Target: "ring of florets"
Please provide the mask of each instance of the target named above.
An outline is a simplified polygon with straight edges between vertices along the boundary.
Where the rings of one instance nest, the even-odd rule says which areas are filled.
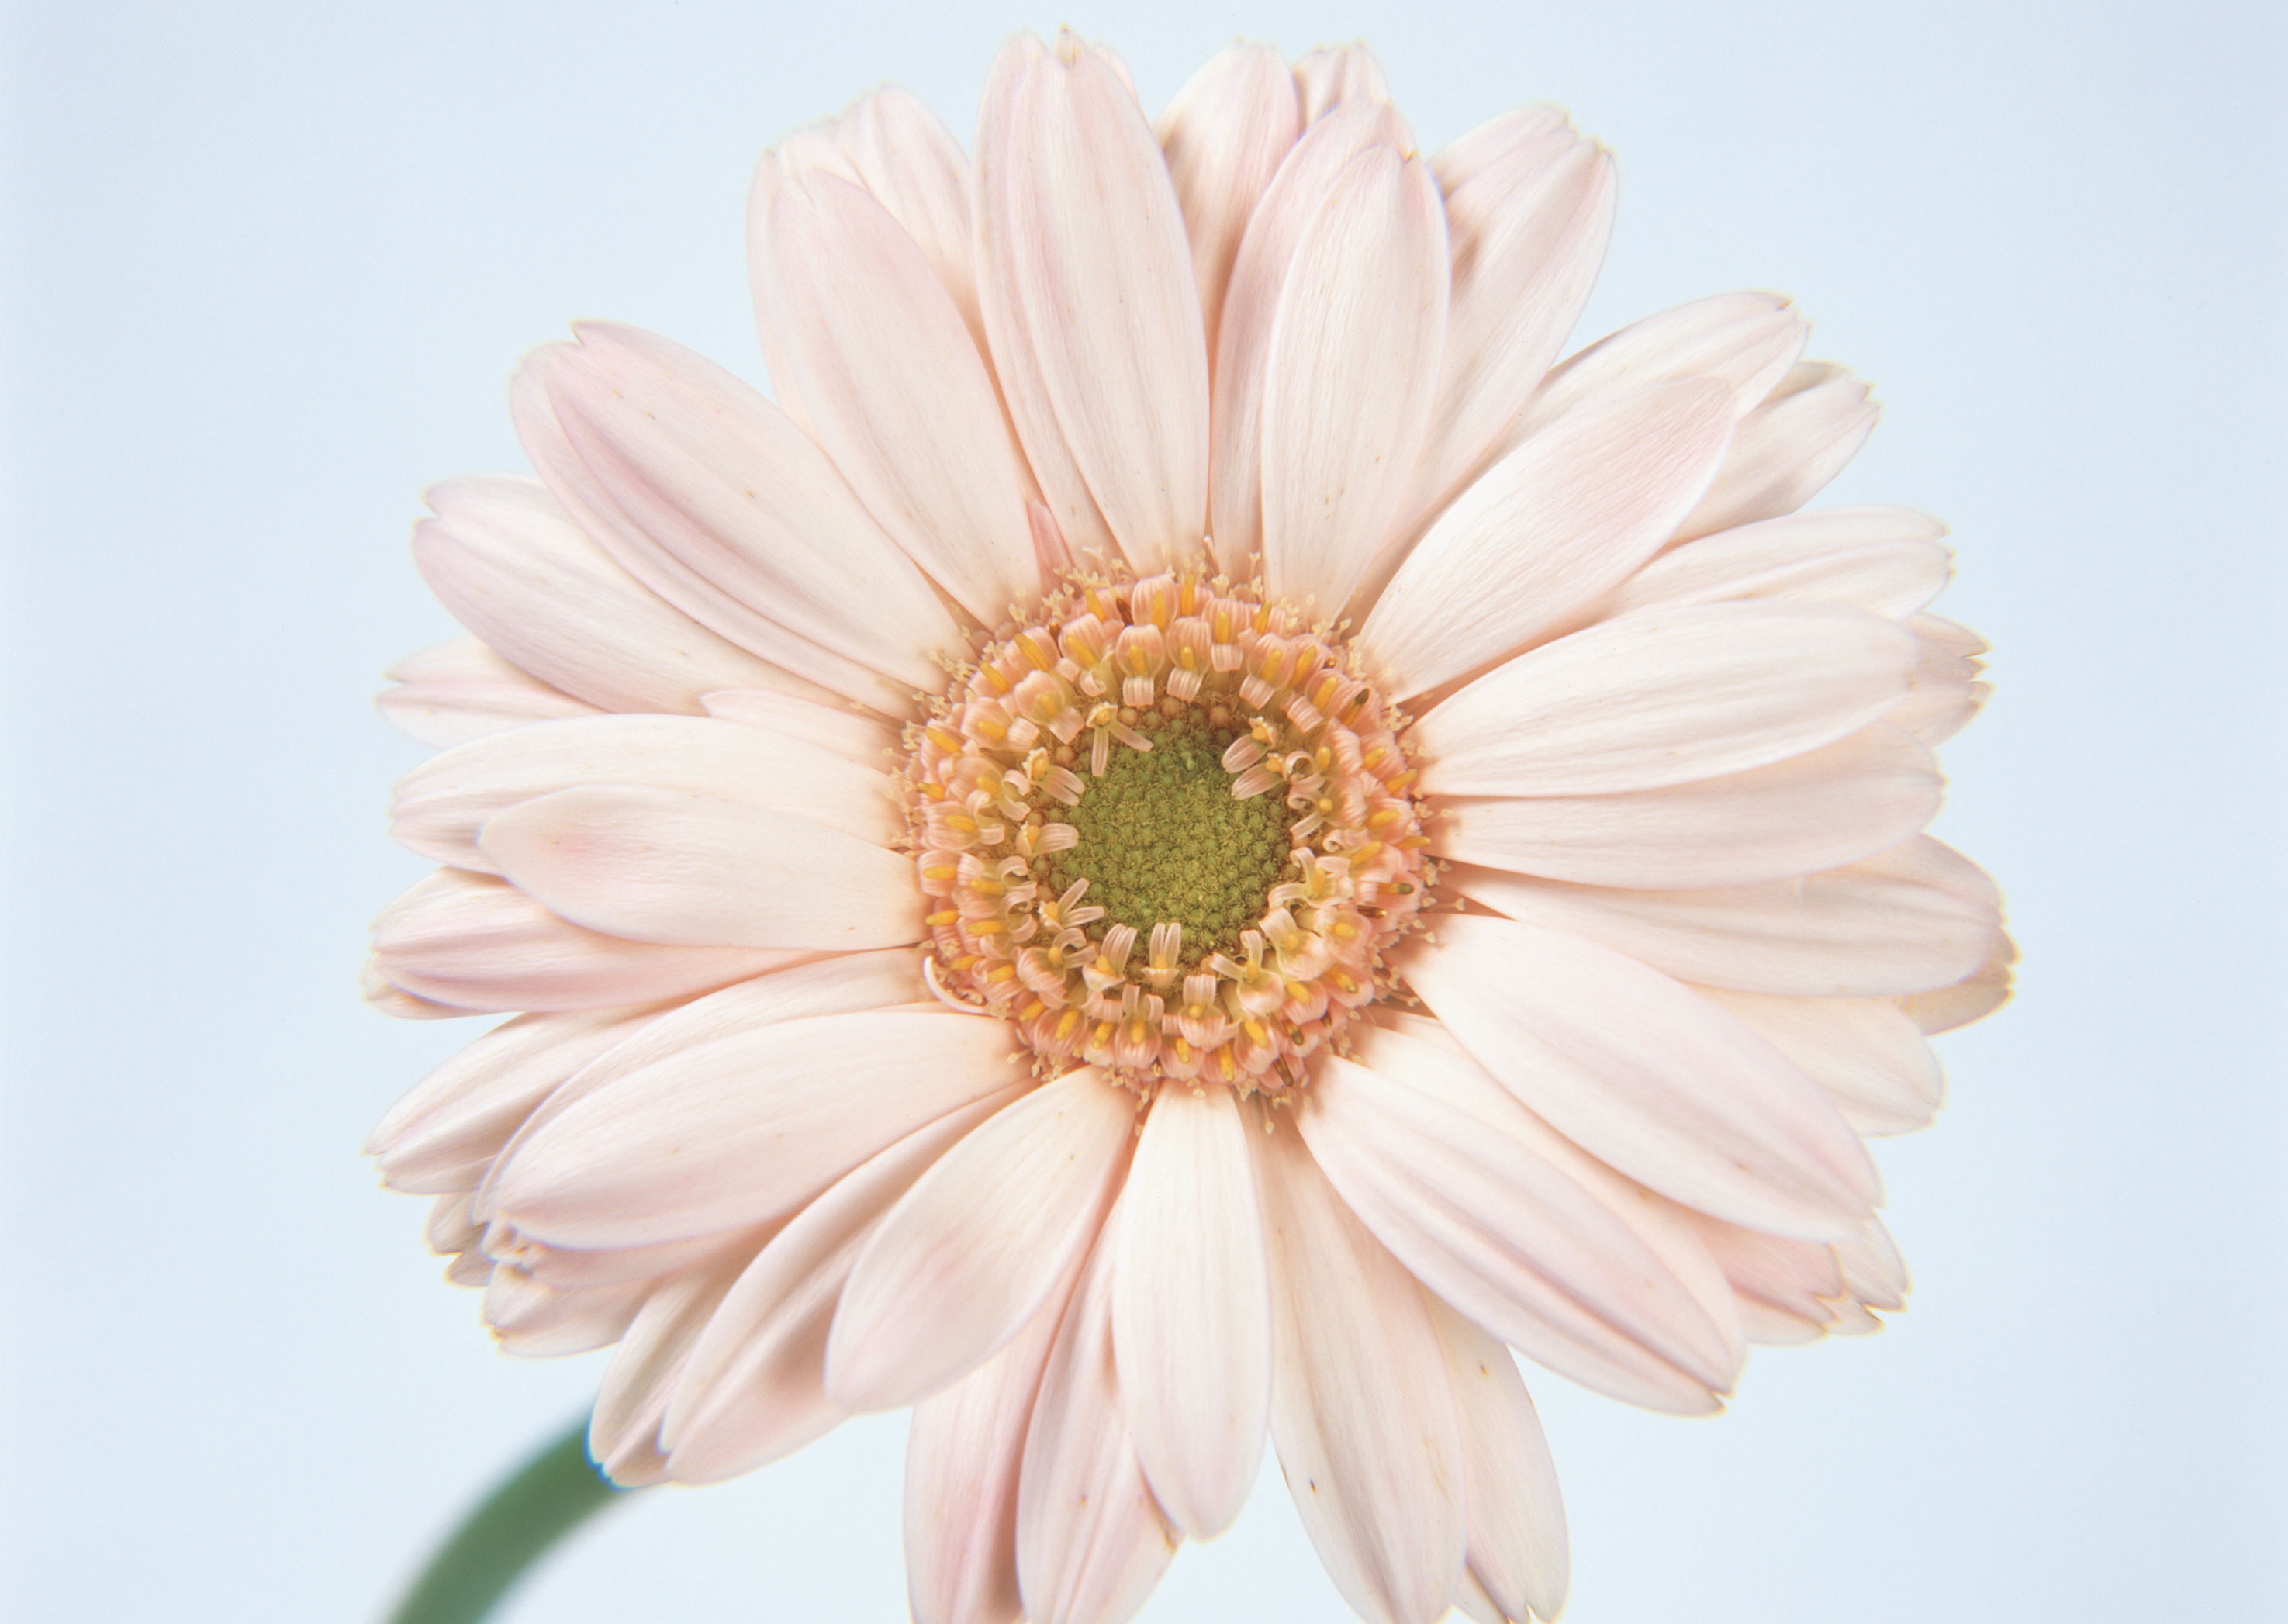
[[[1141,1093],[1169,1079],[1222,1081],[1242,1094],[1289,1095],[1307,1079],[1304,1061],[1390,986],[1382,953],[1415,918],[1424,899],[1424,836],[1399,727],[1338,630],[1230,578],[1181,571],[1132,580],[1123,573],[1074,574],[974,665],[959,667],[926,720],[906,730],[908,824],[931,931],[925,970],[941,998],[1007,1019],[1045,1073],[1084,1060]]]

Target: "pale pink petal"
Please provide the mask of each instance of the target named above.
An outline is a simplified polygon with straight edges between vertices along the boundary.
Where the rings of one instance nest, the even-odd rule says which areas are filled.
[[[703,627],[637,582],[569,519],[537,480],[507,476],[481,476],[445,481],[425,493],[435,518],[416,526],[411,550],[424,578],[444,606],[512,664],[607,711],[697,713],[698,695],[711,688],[744,686],[769,680],[771,666]]]
[[[494,1223],[485,1232],[484,1249],[497,1263],[510,1264],[536,1283],[556,1288],[586,1288],[679,1275],[733,1250],[746,1257],[761,1245],[767,1231],[757,1227],[646,1246],[604,1248],[560,1248],[533,1240],[506,1224]]]
[[[668,1475],[666,1459],[658,1446],[658,1430],[672,1390],[692,1348],[724,1296],[744,1258],[727,1259],[711,1267],[692,1269],[654,1291],[628,1328],[604,1374],[591,1418],[588,1437],[591,1455],[616,1482],[624,1486],[663,1481]]]
[[[1282,286],[1267,345],[1262,394],[1262,543],[1265,575],[1272,592],[1332,613],[1340,608],[1386,541],[1427,431],[1445,344],[1450,278],[1443,210],[1426,165],[1378,145],[1358,154],[1339,174],[1299,236]]]
[[[1209,392],[1205,339],[1181,210],[1159,147],[1133,96],[1108,58],[1067,31],[1030,72],[1012,113],[1005,185],[1009,210],[1005,263],[1045,389],[1067,445],[1124,556],[1141,572],[1198,556],[1206,525]]]
[[[1273,1290],[1275,1368],[1271,1429],[1283,1471],[1307,1533],[1343,1600],[1372,1624],[1430,1624],[1448,1609],[1462,1572],[1466,1542],[1464,1457],[1445,1356],[1421,1293],[1411,1277],[1344,1205],[1289,1125],[1279,1124],[1259,1143]]]
[[[1847,1292],[1863,1305],[1890,1311],[1903,1309],[1911,1286],[1908,1268],[1887,1229],[1879,1221],[1871,1223],[1860,1234],[1833,1247]]]
[[[1020,1588],[1029,1624],[1125,1624],[1148,1598],[1175,1555],[1180,1538],[1147,1485],[1124,1418],[1123,1394],[1114,1361],[1114,1257],[1124,1203],[1116,1203],[1072,1297],[1045,1368],[1026,1439],[1017,1502],[1016,1546]]]
[[[973,233],[969,202],[970,167],[955,137],[918,96],[893,84],[857,99],[834,124],[831,139],[862,181],[920,248],[981,345],[972,261]]]
[[[576,329],[577,344],[547,346],[528,358],[511,401],[526,451],[557,499],[628,573],[711,630],[783,668],[878,709],[902,709],[910,689],[941,685],[932,652],[965,653],[962,633],[916,566],[876,524],[819,447],[767,399],[697,354],[635,328],[589,322]]]
[[[733,1032],[616,1073],[533,1127],[503,1154],[486,1192],[490,1209],[523,1231],[558,1245],[599,1247],[644,1245],[758,1224],[795,1210],[886,1144],[1013,1083],[1019,1074],[999,1024],[945,1011],[894,1010],[810,1017]]]
[[[1442,167],[1452,249],[1453,291],[1444,364],[1427,439],[1402,511],[1416,520],[1435,511],[1486,458],[1555,360],[1594,284],[1610,234],[1615,185],[1610,154],[1567,128],[1529,135],[1530,122],[1512,126],[1513,145],[1502,154],[1481,153],[1468,178],[1456,185]]]
[[[1998,931],[1988,955],[1974,970],[1962,979],[1894,1000],[1927,1036],[1952,1030],[1986,1018],[2007,1002],[2013,992],[2013,969],[2017,958],[2015,946],[2006,933]]]
[[[861,187],[823,173],[783,178],[757,202],[751,225],[751,258],[759,321],[773,330],[781,392],[799,395],[814,433],[876,520],[922,568],[983,625],[997,623],[1013,599],[1040,590],[1026,522],[1021,460],[975,340],[926,256],[888,210]]]
[[[1043,373],[1038,340],[1029,327],[1014,265],[1021,244],[1012,216],[1011,172],[1017,167],[1015,117],[1030,80],[1048,54],[1038,38],[1027,32],[1013,38],[996,59],[981,108],[971,198],[976,240],[974,263],[981,315],[994,371],[1061,543],[1081,553],[1116,554],[1118,548],[1061,426]]]
[[[1583,349],[1550,373],[1506,430],[1501,443],[1511,447],[1608,392],[1626,391],[1698,376],[1721,378],[1735,387],[1736,413],[1746,416],[1782,382],[1807,343],[1809,326],[1784,295],[1744,290],[1696,300],[1639,321]]]
[[[377,969],[391,986],[465,1012],[590,1010],[660,1002],[727,985],[814,955],[802,951],[728,947],[664,947],[595,933],[575,926],[512,886],[489,877],[443,868],[401,897],[377,918],[372,931]]]
[[[1209,60],[1176,95],[1154,124],[1186,221],[1209,353],[1212,355],[1226,289],[1247,222],[1281,162],[1301,132],[1300,102],[1295,81],[1275,48],[1236,43]]]
[[[1580,1184],[1517,1140],[1425,1089],[1338,1056],[1323,1058],[1297,1123],[1315,1160],[1347,1205],[1418,1279],[1461,1311],[1555,1371],[1625,1400],[1673,1413],[1701,1414],[1715,1407],[1710,1393],[1730,1386],[1735,1359],[1725,1336],[1641,1239]],[[1416,1043],[1410,1071],[1468,1064]],[[1377,1052],[1390,1060],[1408,1041],[1386,1033]]]
[[[852,1264],[873,1224],[930,1165],[970,1129],[1014,1097],[1013,1087],[963,1107],[904,1137],[851,1171],[790,1220],[747,1265],[692,1348],[660,1427],[661,1446],[670,1452],[669,1475],[682,1482],[720,1482],[782,1458],[840,1422],[846,1413],[824,1391],[824,1351],[836,1303]]]
[[[1124,1167],[1134,1126],[1133,1099],[1092,1068],[1083,1068],[1032,1091],[974,1130],[922,1177],[873,1232],[844,1291],[828,1350],[829,1393],[854,1412],[886,1408],[915,1401],[969,1373],[1017,1332],[1094,1238]],[[1005,1049],[1009,1039],[998,1022],[973,1023],[997,1031]]]
[[[1599,606],[1605,614],[1618,614],[1656,603],[1704,603],[1754,598],[1842,604],[1896,619],[1924,606],[1943,589],[1950,574],[1951,555],[1941,540],[1948,533],[1942,521],[1911,509],[1885,505],[1814,510],[1716,533],[1671,549],[1640,570]]]
[[[1431,164],[1442,189],[1450,195],[1489,167],[1506,161],[1542,137],[1571,130],[1570,115],[1563,107],[1546,102],[1510,109],[1470,130],[1433,155]]]
[[[1835,1319],[1834,1302],[1844,1291],[1842,1271],[1832,1246],[1773,1235],[1723,1223],[1700,1215],[1696,1221],[1710,1250],[1740,1295],[1744,1317],[1756,1340],[1786,1344],[1799,1343],[1824,1332]]]
[[[719,690],[701,695],[708,716],[761,729],[767,733],[837,752],[853,763],[886,770],[892,764],[886,757],[898,748],[898,732],[894,727],[851,707],[830,705],[774,688]]]
[[[376,705],[393,725],[421,742],[443,749],[536,721],[597,715],[595,708],[530,676],[508,662],[475,637],[453,640],[401,660],[385,674],[396,685],[377,696]]]
[[[377,957],[369,953],[359,974],[359,993],[362,1000],[376,1011],[398,1019],[443,1019],[465,1018],[473,1011],[441,1003],[410,994],[393,986],[382,973]]]
[[[1564,932],[1474,915],[1440,917],[1434,940],[1410,946],[1400,958],[1401,974],[1478,1061],[1536,1113],[1600,1160],[1672,1200],[1746,1224],[1821,1239],[1849,1232],[1866,1219],[1880,1192],[1864,1149],[1817,1087],[1745,1024],[1640,962]]]
[[[558,1290],[537,1284],[510,1265],[495,1265],[484,1293],[482,1314],[504,1353],[524,1358],[552,1358],[589,1351],[618,1342],[655,1285],[644,1280],[589,1289]]]
[[[1023,1453],[1040,1379],[1084,1257],[1077,1256],[1039,1310],[1011,1342],[969,1376],[915,1406],[908,1449],[904,1508],[904,1528],[909,1600],[916,1624],[1017,1624],[1022,1614],[1016,1564],[1017,1500]]]
[[[1474,899],[1510,916],[1600,942],[1684,980],[1737,990],[1794,995],[1879,995],[1935,991],[1975,974],[1994,950],[1999,936],[1999,901],[1991,882],[1971,863],[1938,842],[1919,836],[1884,854],[1823,874],[1752,886],[1657,891],[1569,885],[1464,866],[1450,871],[1450,882]]]
[[[1747,1353],[1734,1294],[1698,1236],[1689,1211],[1600,1161],[1532,1113],[1473,1058],[1445,1024],[1427,1015],[1387,1010],[1378,1013],[1383,1029],[1370,1028],[1358,1036],[1352,1054],[1361,1064],[1476,1119],[1487,1129],[1514,1141],[1570,1179],[1630,1229],[1696,1304],[1716,1340],[1710,1345],[1729,1384],[1744,1367]],[[1715,1393],[1695,1384],[1689,1391],[1670,1385],[1663,1407],[1700,1414],[1719,1406]]]
[[[621,784],[707,796],[810,820],[886,847],[904,832],[894,783],[878,756],[870,765],[857,764],[846,753],[787,735],[703,717],[633,716],[586,718],[535,725],[479,740],[433,757],[399,782],[392,804],[393,835],[410,850],[441,862],[480,872],[497,870],[477,845],[478,831],[495,815],[527,801],[577,785]]]
[[[1508,1351],[1485,1332],[1432,1298],[1428,1309],[1446,1357],[1457,1411],[1464,1457],[1469,1573],[1507,1620],[1524,1620],[1529,1612],[1553,1620],[1564,1605],[1569,1583],[1569,1537],[1562,1500],[1553,1459],[1526,1387]]]
[[[1874,614],[1826,605],[1739,603],[1656,607],[1586,628],[1515,657],[1438,704],[1410,732],[1426,791],[1446,795],[1568,795],[1645,789],[1746,771],[1840,740],[1879,717],[1904,695],[1919,651],[1913,635]]]
[[[703,1047],[743,1041],[759,1050],[768,1044],[767,1029],[785,1022],[818,1016],[923,1005],[936,1010],[913,955],[903,948],[845,955],[811,955],[803,963],[751,978],[655,1016],[577,1072],[536,1106],[495,1160],[493,1170],[473,1199],[479,1215],[494,1214],[493,1189],[500,1169],[525,1142],[572,1105],[629,1076]]]
[[[1213,459],[1211,472],[1211,524],[1216,556],[1225,569],[1242,573],[1262,546],[1261,483],[1264,391],[1273,328],[1297,249],[1340,174],[1362,153],[1379,148],[1403,158],[1407,143],[1402,123],[1385,102],[1355,101],[1307,131],[1279,167],[1248,225],[1234,263],[1218,332],[1212,400]]]
[[[589,1062],[653,1018],[656,1010],[609,1010],[520,1016],[493,1029],[435,1069],[391,1109],[369,1136],[364,1150],[378,1161],[384,1182],[393,1189],[417,1192],[475,1190],[491,1159],[543,1099]]]
[[[1482,476],[1443,512],[1399,566],[1359,633],[1377,672],[1389,672],[1394,697],[1409,697],[1440,686],[1534,643],[1607,594],[1661,547],[1712,478],[1734,429],[1730,391],[1718,380],[1696,379],[1607,396],[1527,441]]]
[[[1704,988],[1703,994],[1750,1023],[1827,1091],[1851,1126],[1864,1136],[1896,1135],[1928,1127],[1944,1101],[1946,1082],[1942,1067],[1920,1030],[1893,1001],[1877,998],[1793,998]]]
[[[1298,59],[1293,69],[1305,124],[1312,124],[1348,101],[1369,100],[1387,103],[1391,100],[1386,79],[1371,50],[1362,41],[1343,45],[1315,48]]]
[[[466,1192],[440,1193],[431,1206],[430,1214],[425,1227],[425,1239],[433,1252],[441,1256],[468,1252],[479,1245],[484,1234],[483,1226],[474,1222],[470,1214]]]
[[[1505,870],[1587,884],[1657,889],[1746,884],[1833,868],[1893,847],[1921,830],[1938,809],[1943,783],[1928,752],[1896,727],[1879,723],[1828,746],[1751,772],[1656,789],[1606,796],[1451,800],[1428,828],[1439,856]]]
[[[839,952],[894,946],[923,939],[922,901],[913,884],[910,860],[872,843],[809,820],[709,796],[632,785],[588,785],[553,792],[497,814],[483,825],[479,846],[504,875],[556,913],[592,931],[663,945],[722,945]]]
[[[1912,695],[1890,713],[1890,719],[1933,749],[1954,736],[1977,715],[1991,693],[1990,685],[1979,679],[1984,665],[1979,658],[1988,647],[1976,634],[1933,614],[1915,614],[1904,622],[1920,639],[1920,659],[1914,674]]]
[[[1871,436],[1881,412],[1865,383],[1830,362],[1802,362],[1794,367],[1742,423],[1725,465],[1700,505],[1678,528],[1680,540],[1793,512],[1831,481]]]
[[[1116,1255],[1111,1268],[1111,1330],[1117,1346],[1129,1432],[1155,1494],[1174,1525],[1191,1539],[1212,1539],[1235,1520],[1256,1481],[1267,1419],[1270,1383],[1268,1287],[1261,1221],[1246,1123],[1230,1089],[1161,1087],[1146,1121],[1122,1200]]]

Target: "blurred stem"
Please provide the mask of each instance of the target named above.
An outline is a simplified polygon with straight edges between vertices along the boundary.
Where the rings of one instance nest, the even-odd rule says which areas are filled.
[[[600,1509],[624,1495],[591,1461],[586,1446],[587,1418],[583,1419],[500,1484],[465,1519],[433,1557],[390,1619],[390,1624],[475,1624],[548,1549]]]

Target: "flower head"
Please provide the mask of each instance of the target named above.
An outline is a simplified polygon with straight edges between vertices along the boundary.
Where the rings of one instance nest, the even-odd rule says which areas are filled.
[[[623,1481],[714,1481],[775,1460],[856,1412],[915,1404],[907,1511],[911,1599],[922,1620],[1124,1619],[1186,1539],[1214,1536],[1238,1515],[1268,1435],[1336,1584],[1371,1620],[1552,1617],[1567,1587],[1562,1509],[1512,1346],[1566,1377],[1656,1410],[1713,1410],[1751,1343],[1872,1329],[1906,1289],[1861,1137],[1923,1126],[1941,1093],[1926,1037],[1996,1007],[2011,958],[1992,885],[1923,829],[1940,796],[1931,750],[1979,705],[1976,638],[1923,612],[1948,575],[1942,526],[1903,508],[1803,509],[1872,430],[1865,386],[1801,355],[1808,329],[1784,298],[1745,292],[1682,305],[1558,360],[1605,250],[1611,161],[1552,108],[1509,113],[1426,158],[1363,51],[1227,51],[1149,124],[1115,58],[1070,37],[1013,42],[989,84],[973,160],[912,97],[885,90],[764,156],[748,218],[755,296],[776,402],[663,337],[600,324],[526,360],[512,411],[537,477],[457,479],[433,490],[416,559],[472,638],[408,661],[385,708],[441,751],[399,788],[397,836],[443,866],[379,920],[369,989],[394,1014],[511,1013],[393,1111],[371,1145],[391,1184],[438,1198],[430,1235],[510,1351],[559,1354],[617,1343],[591,1438]]]

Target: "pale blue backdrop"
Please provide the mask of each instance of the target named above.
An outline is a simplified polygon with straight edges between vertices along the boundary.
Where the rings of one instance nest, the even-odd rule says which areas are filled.
[[[502,392],[513,358],[584,314],[644,322],[760,376],[741,265],[741,196],[758,149],[886,77],[913,86],[965,134],[1000,38],[1061,18],[1015,4],[197,5],[17,3],[5,15],[4,346],[10,884],[7,898],[1,1613],[25,1621],[366,1620],[468,1496],[583,1405],[599,1364],[504,1361],[419,1247],[420,1202],[378,1192],[356,1149],[370,1121],[461,1034],[369,1016],[352,993],[366,919],[422,867],[382,836],[385,786],[419,754],[368,709],[385,664],[449,633],[402,545],[425,481],[517,463]],[[1307,46],[1366,34],[1428,146],[1522,99],[1560,99],[1621,156],[1620,224],[1585,334],[1700,293],[1755,284],[1792,290],[1819,323],[1814,348],[1873,377],[1890,413],[1836,495],[1919,503],[1954,521],[1962,574],[1943,607],[1993,638],[2001,699],[1948,756],[1956,787],[1941,829],[2002,877],[2028,957],[2018,1005],[1945,1045],[1955,1098],[1936,1130],[1879,1153],[1918,1287],[1911,1311],[1873,1342],[1759,1354],[1728,1417],[1680,1423],[1536,1381],[1572,1509],[1579,1623],[2288,1617],[2282,1018],[2283,11],[2273,4],[1474,4],[1084,3],[1070,20],[1121,46],[1151,105],[1237,33]],[[516,1621],[899,1619],[899,1419],[881,1419],[734,1487],[653,1494],[581,1539],[516,1604]],[[1180,1558],[1147,1618],[1271,1624],[1342,1617],[1270,1470],[1237,1532]]]

